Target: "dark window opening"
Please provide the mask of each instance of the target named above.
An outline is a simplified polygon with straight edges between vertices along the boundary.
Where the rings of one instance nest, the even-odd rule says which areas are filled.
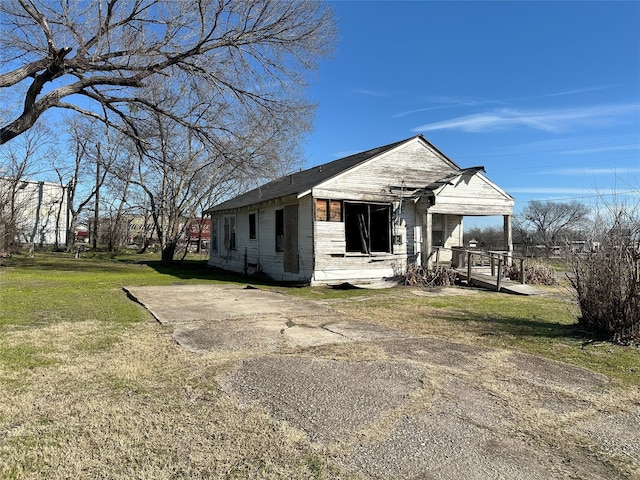
[[[374,252],[391,252],[390,229],[391,222],[390,217],[391,209],[389,205],[350,203],[344,202],[344,211],[346,250],[349,252],[359,252],[367,254]]]
[[[280,209],[275,211],[275,252],[284,252],[284,209]]]
[[[256,214],[254,213],[250,213],[249,216],[249,238],[252,239],[256,239]]]

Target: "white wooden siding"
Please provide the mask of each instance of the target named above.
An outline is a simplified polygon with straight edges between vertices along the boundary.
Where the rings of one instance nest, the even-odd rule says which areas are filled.
[[[413,227],[407,228],[415,223],[416,215],[414,202],[403,203],[403,208],[400,212],[398,202],[393,205],[393,211],[400,215],[390,227],[390,235],[399,235],[402,239],[402,245],[392,245],[393,252],[365,254],[346,252],[345,223],[332,221],[314,221],[315,269],[312,284],[339,284],[344,282],[359,283],[364,283],[397,276],[405,272],[407,267],[407,240],[411,242],[413,250]]]
[[[291,281],[310,282],[313,270],[312,217],[311,199],[310,197],[299,200],[298,229],[298,237],[299,273],[284,272],[284,252],[276,252],[275,237],[275,211],[292,202],[273,201],[266,205],[236,211],[236,249],[228,252],[220,241],[218,251],[210,253],[209,265],[235,272],[252,274],[260,271],[277,281]],[[256,239],[249,239],[249,213],[256,213]],[[213,214],[212,221],[223,216],[222,214]]]
[[[407,188],[424,187],[426,182],[425,178],[433,178],[435,171],[438,177],[443,177],[458,170],[450,162],[435,151],[416,139],[395,149],[324,182],[313,189],[313,195],[317,198],[338,198],[367,201],[393,200],[399,198],[399,193],[391,193],[389,187],[399,187],[406,186]]]
[[[435,191],[435,205],[428,209],[433,213],[447,213],[463,215],[512,215],[514,201],[511,197],[481,174],[477,173],[473,175],[460,176],[453,185],[446,185]]]

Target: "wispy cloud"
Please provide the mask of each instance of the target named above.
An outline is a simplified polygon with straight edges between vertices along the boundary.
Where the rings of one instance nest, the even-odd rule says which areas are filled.
[[[617,175],[619,176],[631,174],[640,173],[640,168],[631,167],[631,168],[626,167],[618,168],[612,167],[610,168],[565,168],[551,169],[539,172],[537,174],[569,175]]]
[[[506,188],[505,190],[509,193],[520,193],[535,194],[558,195],[583,196],[606,195],[638,195],[638,190],[626,189],[604,188],[600,189],[594,188],[582,188],[560,187],[543,187],[531,186],[529,187],[522,187]]]
[[[427,107],[400,112],[391,116],[391,118],[399,118],[421,112],[445,109],[452,108],[477,106],[502,103],[494,100],[485,99],[481,98],[469,97],[434,96],[433,96],[427,97],[426,102],[434,105]]]
[[[449,105],[440,105],[438,106],[428,107],[417,109],[400,112],[391,116],[391,118],[399,118],[422,112],[450,108],[452,107]]]
[[[540,95],[533,98],[542,98],[563,96],[574,95],[578,94],[587,93],[604,90],[616,87],[619,85],[606,85],[604,86],[586,87],[573,89],[552,93]]]
[[[372,90],[359,88],[355,88],[351,90],[353,93],[366,96],[377,97],[384,97],[387,95],[383,92]]]
[[[620,104],[578,108],[535,110],[498,109],[493,111],[459,117],[448,120],[422,125],[411,130],[415,132],[424,132],[438,130],[461,130],[467,132],[481,132],[501,130],[522,126],[534,129],[557,133],[566,131],[578,126],[607,126],[619,122],[621,117],[631,112],[637,112],[640,107],[636,104]]]
[[[556,153],[567,155],[583,155],[588,154],[609,152],[616,151],[640,151],[640,144],[625,144],[621,145],[614,145],[595,147],[583,148],[579,148],[568,150],[560,151]]]

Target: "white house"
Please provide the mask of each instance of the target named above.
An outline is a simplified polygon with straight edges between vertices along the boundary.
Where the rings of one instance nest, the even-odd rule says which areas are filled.
[[[505,251],[512,251],[511,227],[514,199],[486,177],[482,167],[462,168],[448,158],[422,136],[418,136],[359,153],[280,178],[211,208],[211,241],[209,265],[244,274],[263,273],[275,280],[315,284],[365,283],[402,274],[412,265],[431,266],[437,249],[441,260],[451,259],[451,247],[463,246],[463,216],[503,215],[504,219]]]

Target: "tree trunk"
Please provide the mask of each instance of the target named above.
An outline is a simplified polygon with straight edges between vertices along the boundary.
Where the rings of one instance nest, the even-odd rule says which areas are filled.
[[[161,263],[164,265],[169,265],[173,262],[175,251],[177,247],[177,240],[173,239],[166,243],[166,244],[162,249]]]

